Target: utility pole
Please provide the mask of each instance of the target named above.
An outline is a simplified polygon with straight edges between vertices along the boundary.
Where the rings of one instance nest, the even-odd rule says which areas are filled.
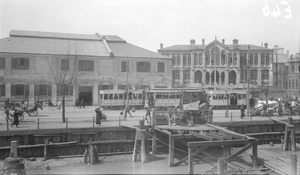
[[[128,78],[129,66],[128,57],[127,55],[126,62],[126,103],[124,115],[124,119],[126,120],[127,116],[127,110],[129,110],[129,95],[128,82]]]
[[[247,68],[247,100],[246,98],[247,102],[247,117],[249,117],[250,115],[250,119],[252,122],[252,115],[251,117],[250,114],[250,105],[249,103],[250,99],[249,88],[250,74],[249,59],[249,55],[250,45],[248,45],[247,56],[247,60],[246,64]]]
[[[278,68],[278,56],[277,49],[275,50],[276,58],[276,91],[278,91],[278,73],[279,75]]]

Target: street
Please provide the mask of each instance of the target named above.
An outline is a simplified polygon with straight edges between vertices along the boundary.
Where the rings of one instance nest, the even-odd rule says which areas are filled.
[[[56,110],[52,111],[46,106],[43,110],[39,110],[38,116],[28,116],[26,113],[24,120],[20,122],[19,128],[14,127],[16,126],[11,127],[9,123],[9,130],[22,130],[35,129],[58,128],[62,128],[69,127],[67,128],[94,127],[99,127],[96,123],[96,117],[95,110],[98,106],[89,106],[80,109],[72,107],[66,107],[66,120],[69,122],[63,123],[62,120],[62,110]],[[101,127],[119,126],[119,122],[122,125],[129,125],[131,126],[139,124],[139,120],[142,120],[146,113],[146,110],[137,110],[134,112],[131,111],[132,117],[128,115],[126,121],[125,121],[123,116],[119,115],[122,110],[105,110],[103,111],[107,116],[107,121],[102,121]],[[225,110],[213,110],[213,122],[225,122],[250,121],[252,118],[240,118],[240,110],[229,110],[229,117],[225,119]],[[5,118],[5,114],[1,109],[0,126],[0,131],[7,130],[7,124]],[[253,116],[252,119],[254,121],[269,120],[270,119],[267,117]],[[277,113],[274,114],[271,118],[277,118]],[[298,114],[297,116],[293,116],[295,119],[300,117]],[[286,119],[287,115],[282,118]],[[94,119],[94,124],[92,123]],[[147,122],[144,123],[147,124]]]

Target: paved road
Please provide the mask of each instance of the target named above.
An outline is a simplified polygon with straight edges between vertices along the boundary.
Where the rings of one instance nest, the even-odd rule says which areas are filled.
[[[67,123],[63,123],[61,115],[62,111],[60,110],[50,111],[47,106],[43,110],[39,110],[39,114],[35,117],[25,114],[25,118],[20,124],[18,128],[9,126],[9,130],[28,130],[40,128],[40,129],[53,128],[65,128]],[[68,128],[89,127],[93,127],[93,117],[95,120],[95,112],[96,106],[88,106],[85,108],[81,109],[70,107],[66,107],[66,117],[68,120]],[[133,117],[128,116],[126,122],[120,114],[121,110],[105,110],[104,113],[108,116],[108,120],[103,122],[100,127],[114,126],[119,126],[119,118],[121,119],[120,121],[121,125],[138,125],[140,119],[141,121],[145,115],[145,110],[137,110],[134,112],[132,112]],[[230,114],[228,118],[225,118],[225,110],[214,110],[213,121],[223,122],[238,121],[250,121],[251,119],[249,118],[240,119],[240,114],[239,110],[230,110],[229,113]],[[0,131],[7,130],[7,126],[5,118],[5,113],[2,111],[0,111]],[[260,117],[256,116],[252,118],[253,121],[270,120],[266,117]],[[294,119],[300,119],[300,116],[293,116]],[[277,118],[277,116],[274,116],[270,118]],[[95,123],[94,125],[95,127],[99,127]],[[287,119],[287,116],[283,117]],[[39,127],[38,124],[38,119],[39,121]]]

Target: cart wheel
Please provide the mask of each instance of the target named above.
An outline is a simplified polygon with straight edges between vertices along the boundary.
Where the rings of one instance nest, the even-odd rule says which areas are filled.
[[[19,121],[25,120],[24,119],[24,115],[22,114],[20,115],[19,116]]]
[[[37,110],[35,111],[30,112],[29,111],[30,115],[37,116],[38,112]]]
[[[55,110],[55,106],[49,106],[48,109],[52,111],[53,110]]]

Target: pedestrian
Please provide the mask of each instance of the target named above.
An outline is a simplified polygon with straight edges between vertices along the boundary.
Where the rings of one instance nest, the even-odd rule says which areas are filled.
[[[147,117],[148,115],[151,122],[151,114],[150,107],[147,107],[146,110],[145,120],[149,121],[147,119]]]
[[[97,123],[100,127],[101,122],[102,114],[100,107],[99,107],[95,109],[96,115],[96,125]]]
[[[262,102],[262,106],[261,117],[265,117],[264,116],[268,117],[267,112],[267,105],[263,103]]]
[[[13,115],[14,117],[13,124],[12,122],[11,127],[13,127],[13,125],[16,125],[17,128],[19,124],[19,115],[23,114],[19,111],[15,109],[15,111]]]
[[[80,106],[80,108],[83,107],[81,108],[85,108],[84,99],[81,99]]]
[[[10,120],[9,115],[10,115],[9,111],[10,109],[9,108],[5,108],[5,111],[4,111],[6,115],[6,121],[9,121]]]
[[[130,116],[131,118],[132,116],[130,112],[130,107],[128,106],[129,107],[125,107],[125,115],[128,113]]]
[[[75,102],[75,104],[74,108],[77,108],[75,107],[79,108],[79,100],[78,98]]]
[[[241,106],[240,110],[241,116],[240,116],[242,120],[245,116],[245,110],[243,106]]]
[[[283,111],[281,102],[279,100],[278,113],[278,117],[281,117],[279,116],[283,117]]]
[[[60,110],[62,105],[62,101],[60,100],[59,100],[57,108],[59,109],[57,110]]]

